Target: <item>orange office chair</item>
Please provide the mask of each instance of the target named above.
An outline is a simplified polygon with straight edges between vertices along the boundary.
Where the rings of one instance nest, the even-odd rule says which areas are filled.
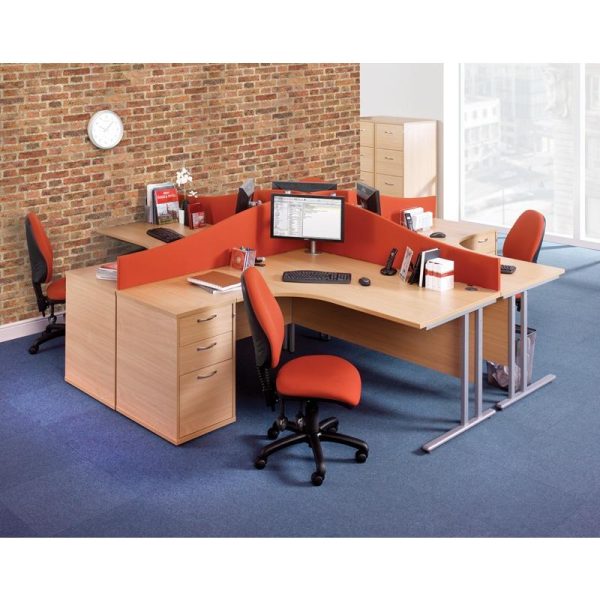
[[[503,256],[506,257],[529,262],[537,262],[544,236],[546,223],[544,215],[534,210],[526,210],[517,219],[509,231],[505,239],[503,247]],[[516,296],[516,307],[520,312],[521,306],[521,298],[520,294]]]
[[[546,223],[544,215],[534,210],[526,210],[517,219],[507,234],[503,247],[503,256],[519,260],[531,262],[537,262],[538,257],[542,244],[544,236]]]
[[[42,334],[29,349],[29,353],[36,354],[41,344],[51,339],[65,335],[65,324],[56,324],[55,305],[65,303],[66,295],[66,281],[63,277],[52,282],[53,266],[53,255],[52,248],[41,222],[34,212],[27,214],[25,226],[27,243],[31,266],[32,276],[32,281],[39,309],[43,316],[46,316],[46,309],[50,309],[49,321],[45,330]],[[42,289],[42,284],[47,284],[45,295]]]
[[[312,484],[318,486],[323,483],[325,476],[325,467],[321,445],[323,441],[345,444],[356,449],[355,460],[362,464],[368,457],[368,445],[359,439],[337,433],[338,419],[331,417],[319,422],[318,417],[319,402],[335,402],[351,409],[359,404],[361,393],[361,379],[358,371],[351,363],[339,357],[328,355],[313,355],[298,357],[286,363],[278,370],[284,338],[284,320],[281,310],[258,269],[251,267],[242,274],[242,290],[254,345],[256,362],[260,383],[268,404],[274,409],[276,404],[280,403],[280,414],[268,431],[268,438],[276,440],[263,448],[255,461],[255,467],[261,469],[265,467],[269,456],[275,452],[305,441],[312,449],[316,467],[311,477]],[[300,400],[302,408],[295,421],[289,421],[285,416],[285,399]],[[286,430],[294,433],[277,441],[280,432]]]

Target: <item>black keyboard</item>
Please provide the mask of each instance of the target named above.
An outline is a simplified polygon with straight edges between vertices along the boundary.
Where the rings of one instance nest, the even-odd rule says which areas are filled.
[[[158,227],[150,229],[146,232],[149,236],[153,237],[163,242],[168,243],[173,242],[184,237],[183,235],[171,229],[162,227]]]
[[[351,273],[332,272],[311,270],[297,270],[283,272],[282,281],[286,282],[303,283],[315,283],[338,284],[349,284],[351,281]]]
[[[512,265],[505,264],[501,264],[501,274],[511,274],[516,270],[516,266]]]

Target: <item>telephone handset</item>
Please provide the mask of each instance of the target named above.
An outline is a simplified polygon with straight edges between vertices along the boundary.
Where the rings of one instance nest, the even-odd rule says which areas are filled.
[[[385,265],[380,271],[382,275],[391,276],[397,274],[397,269],[393,268],[393,263],[398,252],[398,248],[392,248],[388,257]]]

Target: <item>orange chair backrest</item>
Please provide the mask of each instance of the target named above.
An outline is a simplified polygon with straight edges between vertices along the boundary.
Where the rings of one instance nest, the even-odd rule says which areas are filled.
[[[26,234],[32,271],[32,278],[35,283],[47,283],[52,280],[53,270],[53,253],[51,245],[44,228],[39,218],[36,213],[31,212],[27,214],[26,230]]]
[[[545,219],[544,215],[534,210],[526,210],[517,219],[508,233],[503,246],[503,256],[520,260],[531,262],[537,262],[538,255],[543,241],[545,230]]]
[[[284,318],[280,307],[257,268],[251,267],[244,271],[242,276],[244,288],[249,300],[250,308],[258,323],[262,332],[267,339],[270,351],[270,366],[275,369],[280,361],[284,338]],[[257,363],[262,362],[258,357],[259,349],[256,348],[257,339],[253,333],[253,338],[257,355]],[[252,317],[250,323],[252,327]]]

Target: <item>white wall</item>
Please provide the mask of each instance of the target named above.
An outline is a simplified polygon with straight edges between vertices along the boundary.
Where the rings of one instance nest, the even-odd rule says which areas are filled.
[[[375,116],[379,115],[424,118],[443,121],[443,73],[444,67],[442,63],[403,63],[399,64],[364,63],[360,64],[360,108],[361,116]]]
[[[443,197],[444,182],[443,177],[443,131],[444,109],[444,63],[361,63],[360,68],[360,116],[391,116],[433,119],[438,120],[438,216],[445,216]]]

